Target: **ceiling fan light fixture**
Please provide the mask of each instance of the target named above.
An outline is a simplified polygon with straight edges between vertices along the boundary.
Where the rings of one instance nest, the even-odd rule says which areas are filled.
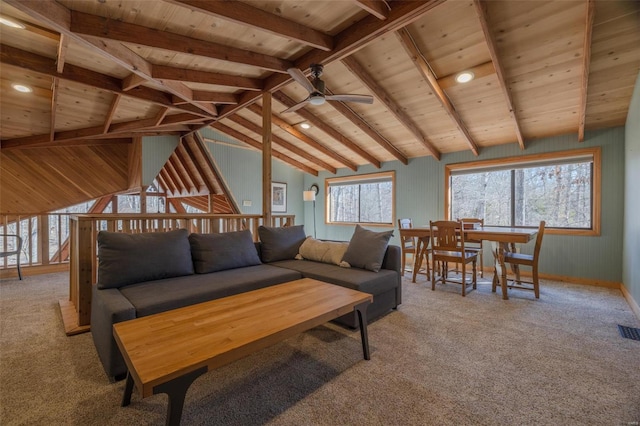
[[[464,71],[456,75],[455,80],[459,83],[465,83],[469,82],[473,80],[475,76],[473,72],[469,71]]]
[[[318,93],[313,93],[315,94],[311,94],[309,98],[309,103],[316,106],[321,105],[325,103],[325,97]]]

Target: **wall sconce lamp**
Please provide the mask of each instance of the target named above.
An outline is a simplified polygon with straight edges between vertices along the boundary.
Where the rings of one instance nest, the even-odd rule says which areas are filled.
[[[314,231],[314,238],[316,238],[316,207],[315,205],[316,197],[319,191],[318,185],[312,184],[309,190],[303,191],[303,199],[306,203],[306,201],[313,201],[313,211]]]

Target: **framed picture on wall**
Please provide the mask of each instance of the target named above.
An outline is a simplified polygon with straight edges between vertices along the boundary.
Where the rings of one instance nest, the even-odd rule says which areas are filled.
[[[287,183],[273,182],[271,184],[271,207],[272,213],[282,213],[286,212],[287,208]]]

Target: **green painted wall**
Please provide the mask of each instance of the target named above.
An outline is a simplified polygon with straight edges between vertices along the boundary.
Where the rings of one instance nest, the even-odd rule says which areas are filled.
[[[597,280],[622,282],[622,250],[624,195],[625,128],[619,127],[586,133],[585,142],[578,143],[576,134],[526,141],[527,150],[523,152],[516,143],[481,149],[481,156],[475,157],[470,151],[443,155],[441,162],[429,157],[413,158],[406,167],[397,161],[385,163],[381,170],[396,170],[396,217],[412,217],[416,225],[428,224],[432,220],[444,218],[444,168],[446,164],[583,148],[597,146],[602,147],[602,222],[600,237],[545,235],[540,264],[541,273]],[[324,172],[317,177],[305,174],[304,188],[308,188],[314,182],[321,187],[317,203],[318,238],[338,240],[348,240],[353,232],[353,226],[329,225],[324,224],[324,180],[334,175]],[[311,205],[305,207],[304,222],[312,225],[313,220]],[[379,170],[370,165],[359,167],[358,174],[371,173]],[[341,169],[337,175],[341,176],[353,174],[349,169]],[[487,253],[484,260],[490,261],[491,255]],[[397,234],[393,242],[398,245]]]
[[[625,197],[623,253],[623,274],[622,281],[638,305],[640,305],[640,219],[640,190],[637,185],[640,181],[640,74],[637,79],[627,118],[625,130],[625,185],[624,189]]]
[[[163,167],[179,143],[179,137],[174,135],[168,135],[164,136],[151,136],[142,138],[142,184],[145,186],[150,185]]]
[[[218,167],[243,214],[262,214],[262,154],[255,150],[246,148],[246,145],[208,128],[199,132],[207,141],[207,145]],[[278,160],[274,159],[272,163],[272,180],[276,182],[282,182],[287,184],[287,214],[294,214],[296,218],[296,223],[301,225],[304,210],[302,198],[303,184],[303,172],[293,168]],[[244,206],[244,201],[250,201],[252,206]]]

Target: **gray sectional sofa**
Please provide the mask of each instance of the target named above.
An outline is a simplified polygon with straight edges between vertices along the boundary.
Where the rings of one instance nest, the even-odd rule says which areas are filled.
[[[301,246],[319,248],[329,253],[321,242],[308,240],[301,225],[284,228],[259,227],[260,243],[254,243],[250,231],[245,231],[217,234],[189,234],[185,229],[161,233],[132,234],[100,232],[98,236],[98,282],[92,288],[91,332],[97,352],[107,375],[113,379],[123,378],[127,368],[111,333],[115,323],[307,277],[370,293],[375,297],[367,312],[369,320],[375,319],[401,304],[400,247],[380,243],[382,232],[368,235],[377,240],[382,260],[372,261],[364,265],[355,265],[361,257],[371,257],[369,253],[359,257],[357,244],[352,241],[346,247],[351,250],[352,264],[328,264],[326,259],[310,260],[300,255]],[[353,328],[357,328],[357,320],[353,312],[337,319],[339,323]],[[370,252],[371,241],[365,239],[359,242]],[[345,250],[345,246],[338,246],[340,250]]]

